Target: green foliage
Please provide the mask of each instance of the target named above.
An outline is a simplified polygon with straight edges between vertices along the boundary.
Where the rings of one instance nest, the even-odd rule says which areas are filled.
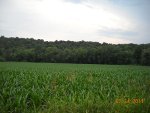
[[[150,65],[150,48],[146,48],[148,49],[144,49],[142,55],[142,64],[145,65]]]
[[[6,61],[4,60],[6,59],[0,56],[0,62]]]
[[[150,87],[150,67],[147,66],[111,65],[81,64],[66,64],[44,63],[33,63],[1,62],[0,65],[0,113],[128,113],[150,113]],[[144,103],[123,103],[115,103],[116,99],[144,99]]]
[[[62,63],[74,63],[95,64],[135,64],[150,65],[148,51],[149,53],[150,44],[143,44],[139,45],[135,44],[116,44],[118,45],[103,43],[103,44],[96,42],[89,42],[81,41],[77,42],[69,41],[62,41],[48,42],[43,40],[39,40],[19,38],[18,37],[14,38],[7,38],[1,35],[0,40],[0,56],[1,56],[0,60],[3,61],[18,61],[37,62],[41,62]]]

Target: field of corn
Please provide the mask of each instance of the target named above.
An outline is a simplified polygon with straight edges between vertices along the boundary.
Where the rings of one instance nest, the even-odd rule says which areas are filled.
[[[123,65],[105,65],[83,64],[66,64],[44,63],[36,63],[14,62],[1,62],[0,65],[0,113],[150,113],[150,67],[143,66]]]

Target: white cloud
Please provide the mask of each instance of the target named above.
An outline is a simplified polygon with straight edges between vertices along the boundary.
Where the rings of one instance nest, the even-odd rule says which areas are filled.
[[[114,30],[118,29],[122,31],[135,31],[135,24],[132,19],[128,18],[129,17],[124,14],[120,14],[121,11],[117,11],[111,7],[108,7],[103,1],[102,4],[97,4],[96,6],[96,1],[92,2],[84,0],[81,3],[81,0],[78,0],[78,2],[74,2],[74,0],[72,2],[68,2],[69,0],[55,0],[6,0],[5,4],[2,5],[0,12],[2,16],[0,20],[0,32],[4,34],[1,35],[12,36],[30,37],[37,38],[44,38],[44,40],[70,40],[77,41],[81,40],[92,41],[109,42],[116,43],[125,43],[130,42],[130,39],[122,39],[122,37],[118,37],[114,34],[111,36],[98,34],[97,31],[99,30],[106,32],[104,28],[108,28],[109,29]],[[119,32],[114,32],[117,33]]]

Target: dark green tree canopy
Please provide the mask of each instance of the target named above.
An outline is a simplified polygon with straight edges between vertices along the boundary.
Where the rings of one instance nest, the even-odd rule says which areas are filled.
[[[39,62],[45,62],[66,63],[80,63],[101,64],[133,64],[150,65],[150,43],[148,44],[139,44],[141,45],[135,44],[113,44],[93,42],[89,42],[81,41],[77,42],[71,41],[57,41],[51,42],[45,41],[40,39],[36,40],[32,38],[26,38],[10,37],[8,38],[4,36],[0,36],[0,61],[18,61]]]

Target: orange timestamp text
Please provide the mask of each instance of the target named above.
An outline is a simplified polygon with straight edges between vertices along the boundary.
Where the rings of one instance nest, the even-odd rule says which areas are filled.
[[[116,104],[143,104],[145,100],[144,98],[134,98],[130,99],[132,98],[121,99],[117,98],[115,101]]]

